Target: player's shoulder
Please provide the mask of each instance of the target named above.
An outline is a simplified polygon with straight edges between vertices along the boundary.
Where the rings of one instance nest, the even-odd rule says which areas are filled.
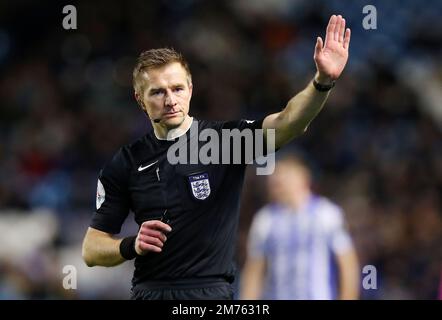
[[[318,205],[322,207],[331,211],[340,211],[342,210],[340,206],[335,202],[331,199],[327,197],[318,195],[314,195],[313,197],[314,201],[316,201]]]
[[[326,197],[323,196],[315,195],[314,200],[316,203],[317,210],[316,210],[321,216],[324,221],[329,221],[330,223],[335,221],[339,221],[342,219],[343,215],[343,209],[336,203],[330,199]]]
[[[253,232],[258,233],[263,235],[269,233],[272,225],[272,220],[274,219],[274,215],[284,209],[277,203],[269,203],[258,210],[255,214],[253,218],[253,222],[252,227]]]
[[[258,219],[264,220],[266,221],[270,219],[274,216],[283,213],[287,210],[284,206],[278,203],[276,203],[270,202],[262,207],[256,212],[255,217]]]
[[[234,120],[198,120],[199,124],[199,130],[203,129],[210,128],[217,130],[228,129],[233,129],[256,128],[261,128],[262,126],[263,119],[236,119]]]
[[[223,126],[226,121],[216,120],[198,119],[195,118],[195,122],[196,120],[198,124],[198,128],[200,131],[205,129],[209,129],[220,130]]]

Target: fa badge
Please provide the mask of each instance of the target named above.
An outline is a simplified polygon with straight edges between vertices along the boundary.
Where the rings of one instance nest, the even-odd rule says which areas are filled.
[[[210,194],[211,190],[210,188],[209,177],[207,173],[200,173],[202,174],[198,174],[192,175],[188,177],[190,184],[193,196],[197,199],[199,200],[203,200],[207,198]]]

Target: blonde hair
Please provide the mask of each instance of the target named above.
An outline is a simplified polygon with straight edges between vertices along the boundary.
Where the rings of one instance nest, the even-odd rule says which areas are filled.
[[[143,90],[143,86],[145,83],[145,72],[151,69],[162,67],[168,64],[176,62],[180,63],[186,71],[188,76],[188,83],[191,84],[191,75],[189,67],[187,62],[184,58],[183,55],[176,51],[172,48],[160,48],[158,49],[153,49],[142,52],[138,58],[137,63],[133,71],[133,86],[136,94],[142,96]]]

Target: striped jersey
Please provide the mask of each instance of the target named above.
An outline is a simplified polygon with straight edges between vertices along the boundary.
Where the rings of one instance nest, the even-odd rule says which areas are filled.
[[[256,214],[249,233],[248,250],[251,257],[266,259],[266,275],[261,299],[276,299],[280,300],[303,299],[318,299],[325,300],[337,298],[337,272],[334,260],[335,256],[345,252],[352,248],[352,241],[344,226],[343,213],[341,209],[326,198],[312,195],[303,207],[297,210],[275,203],[267,205]]]

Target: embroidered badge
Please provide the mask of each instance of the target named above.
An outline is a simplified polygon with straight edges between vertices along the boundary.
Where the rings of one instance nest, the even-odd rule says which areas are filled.
[[[200,173],[202,174],[198,174],[192,175],[188,177],[192,192],[193,196],[197,199],[199,200],[203,200],[207,198],[210,194],[211,190],[210,186],[209,177],[207,173]]]

